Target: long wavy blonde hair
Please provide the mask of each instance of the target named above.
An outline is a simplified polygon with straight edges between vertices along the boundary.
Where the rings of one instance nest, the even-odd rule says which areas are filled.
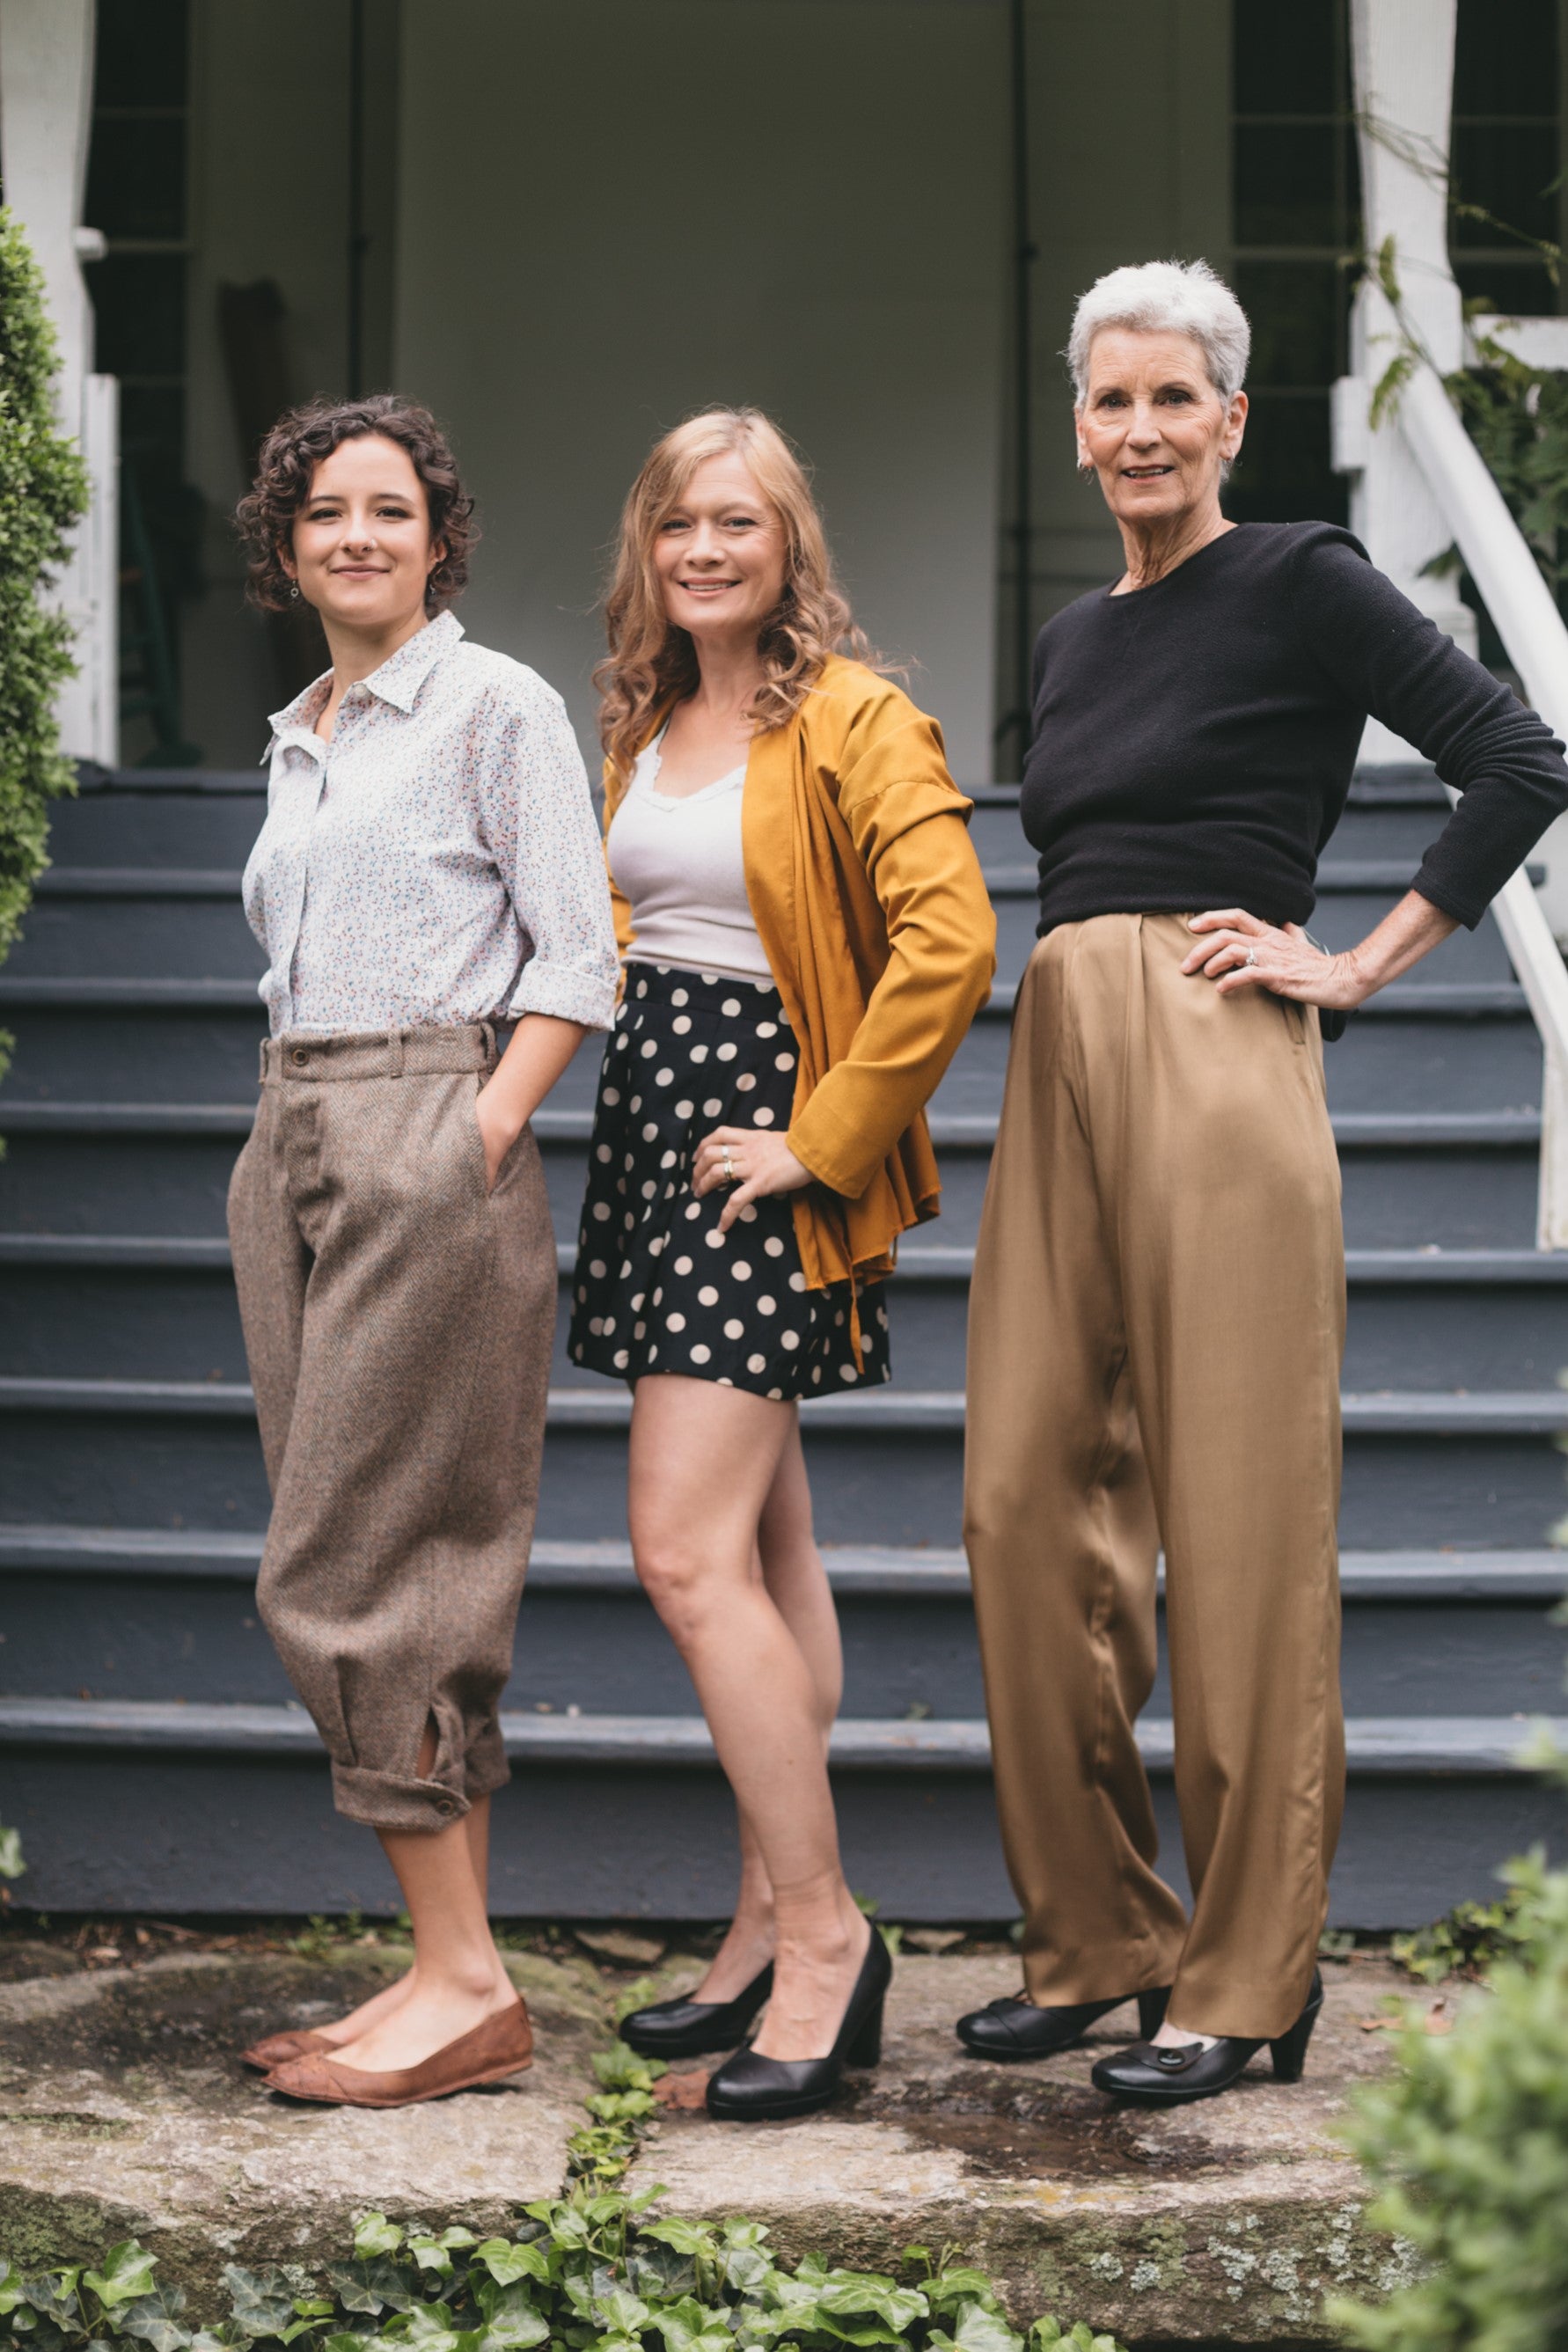
[[[658,531],[704,461],[731,452],[741,457],[782,524],[785,538],[784,582],[779,602],[760,628],[759,650],[765,676],[747,711],[758,732],[782,726],[798,710],[830,655],[837,651],[877,664],[835,573],[821,519],[805,467],[777,425],[755,408],[714,407],[688,418],[656,443],[629,493],[623,510],[616,562],[604,605],[609,652],[593,674],[601,698],[600,735],[607,757],[623,777],[628,775],[658,708],[693,693],[700,678],[691,636],[668,620],[652,554]]]

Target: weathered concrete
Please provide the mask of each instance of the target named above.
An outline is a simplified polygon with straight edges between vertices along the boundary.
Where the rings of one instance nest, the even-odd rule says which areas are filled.
[[[1404,2273],[1402,2251],[1363,2229],[1359,2178],[1331,2136],[1345,2090],[1384,2061],[1386,2037],[1361,2030],[1386,1991],[1410,1989],[1383,1962],[1327,1969],[1328,2009],[1303,2085],[1275,2086],[1265,2062],[1227,2097],[1165,2114],[1111,2110],[1087,2083],[1091,2059],[1132,2027],[1131,2011],[1048,2067],[1004,2068],[966,2060],[951,2036],[956,2013],[1016,1984],[1012,1958],[906,1955],[899,1963],[882,2065],[830,2114],[773,2128],[712,2125],[701,2111],[663,2113],[640,2155],[630,2185],[667,2184],[663,2208],[699,2216],[745,2212],[768,2222],[785,2254],[819,2247],[844,2263],[890,2268],[909,2242],[954,2243],[999,2279],[1019,2320],[1050,2308],[1142,2341],[1323,2342],[1321,2299],[1328,2288],[1385,2289]],[[398,1956],[338,1945],[324,1961],[270,1951],[166,1953],[138,1967],[84,1968],[79,1957],[7,1936],[0,1951],[0,2251],[28,2263],[85,2255],[134,2232],[204,2304],[224,2262],[341,2258],[354,2213],[374,2204],[400,2218],[503,2228],[518,2204],[559,2190],[615,1990],[629,1980],[579,1956],[513,1958],[539,2032],[540,2053],[524,2084],[389,2115],[287,2106],[236,2065],[233,2053],[260,2032],[327,2015],[380,1981]],[[673,1954],[658,1972],[661,1990],[691,1981],[695,1963]]]
[[[238,2066],[233,2053],[264,2032],[310,2024],[366,1997],[397,1963],[391,1956],[335,1953],[328,1966],[290,1957],[165,1956],[136,1968],[51,1974],[0,1986],[0,2251],[25,2262],[80,2258],[132,2233],[162,2256],[167,2274],[202,2292],[227,2262],[342,2260],[355,2214],[374,2205],[399,2216],[503,2228],[517,2204],[560,2190],[568,2136],[585,2121],[580,2103],[593,2085],[587,2053],[605,2039],[605,2007],[592,1969],[521,1956],[511,1963],[540,2035],[540,2053],[523,2082],[408,2110],[383,2113],[289,2105]]]
[[[1088,2082],[1092,2061],[1136,2031],[1131,2009],[1109,2018],[1082,2048],[1039,2067],[990,2064],[966,2058],[952,2037],[953,2016],[1017,1985],[1017,1963],[1010,1958],[900,1958],[879,2072],[854,2078],[850,2100],[829,2116],[776,2126],[716,2126],[700,2114],[668,2112],[659,2121],[632,2177],[637,2189],[665,2183],[664,2207],[695,2217],[741,2210],[768,2222],[785,2252],[827,2246],[840,2262],[885,2270],[907,2242],[956,2242],[1002,2284],[1016,2320],[1053,2309],[1064,2322],[1082,2316],[1132,2341],[1166,2338],[1255,2343],[1332,2341],[1320,2313],[1327,2291],[1386,2292],[1407,2272],[1405,2251],[1363,2227],[1360,2177],[1332,2134],[1346,2091],[1386,2062],[1387,2037],[1363,2030],[1383,1996],[1411,1985],[1385,1962],[1325,1968],[1327,2002],[1301,2085],[1275,2085],[1266,2054],[1226,2096],[1165,2112],[1112,2108]]]

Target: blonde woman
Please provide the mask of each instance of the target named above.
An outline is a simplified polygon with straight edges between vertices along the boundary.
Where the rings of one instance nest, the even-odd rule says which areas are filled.
[[[693,1997],[637,2012],[622,2029],[636,2048],[664,2056],[734,2049],[765,2000],[762,2026],[710,2081],[710,2111],[735,2119],[802,2114],[829,2102],[846,2064],[875,2064],[890,1961],[854,1904],[841,1871],[826,1751],[842,1684],[837,1622],[813,1532],[798,1402],[889,1378],[885,1276],[900,1231],[936,1213],[939,1187],[922,1110],[990,986],[994,924],[938,728],[893,684],[835,647],[865,650],[833,569],[805,474],[778,430],[757,411],[717,409],[695,416],[658,443],[628,496],[606,615],[610,656],[600,667],[609,870],[625,966],[623,1001],[604,1063],[574,1287],[574,1359],[633,1386],[628,1508],[637,1573],[687,1662],[739,1809],[743,1869],[735,1918]]]

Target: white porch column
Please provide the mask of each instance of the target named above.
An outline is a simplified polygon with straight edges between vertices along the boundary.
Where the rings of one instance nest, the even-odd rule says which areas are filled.
[[[0,0],[0,160],[7,204],[23,226],[40,267],[60,351],[57,404],[62,429],[79,442],[89,470],[91,502],[59,584],[59,600],[74,626],[79,673],[62,689],[58,709],[64,751],[112,766],[118,758],[117,388],[113,379],[92,374],[92,313],[79,264],[102,253],[102,237],[80,226],[89,143],[95,0]]]
[[[1365,279],[1357,291],[1352,322],[1352,375],[1335,392],[1335,465],[1352,476],[1350,522],[1377,565],[1446,632],[1473,654],[1477,644],[1475,617],[1460,600],[1454,578],[1433,579],[1422,568],[1454,539],[1398,427],[1397,412],[1374,433],[1367,420],[1367,397],[1412,334],[1443,374],[1458,368],[1464,358],[1461,299],[1449,266],[1447,248],[1447,177],[1457,0],[1352,0],[1352,68],[1367,250],[1375,257],[1391,236],[1404,325],[1377,285]],[[1399,763],[1418,756],[1376,720],[1370,722],[1361,756],[1369,764]]]

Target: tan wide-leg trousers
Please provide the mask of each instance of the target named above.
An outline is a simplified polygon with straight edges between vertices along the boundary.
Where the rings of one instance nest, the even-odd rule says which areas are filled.
[[[555,1307],[556,1256],[538,1148],[525,1129],[489,1192],[474,1101],[496,1057],[493,1033],[479,1025],[331,1035],[289,1034],[264,1046],[258,1118],[231,1181],[229,1216],[234,1268],[274,1506],[258,1585],[260,1612],[331,1755],[337,1809],[381,1829],[438,1831],[509,1778],[496,1708],[508,1675],[536,1506]],[[421,1742],[433,1723],[437,1747],[427,1777],[417,1771]]]
[[[1179,968],[1194,940],[1182,916],[1109,916],[1057,929],[1036,947],[1020,989],[1001,1123],[980,1232],[970,1311],[965,1526],[984,1670],[1004,1848],[1024,1913],[1026,1989],[1043,2005],[1105,1999],[1173,1981],[1171,2021],[1193,2032],[1273,2038],[1296,2020],[1310,1983],[1343,1796],[1336,1538],[1344,1282],[1337,1160],[1325,1103],[1317,1015],[1258,990],[1225,996]],[[1191,1922],[1156,1871],[1152,1804],[1133,1728],[1154,1679],[1156,1558],[1163,1540],[1178,1805],[1194,1904]]]

